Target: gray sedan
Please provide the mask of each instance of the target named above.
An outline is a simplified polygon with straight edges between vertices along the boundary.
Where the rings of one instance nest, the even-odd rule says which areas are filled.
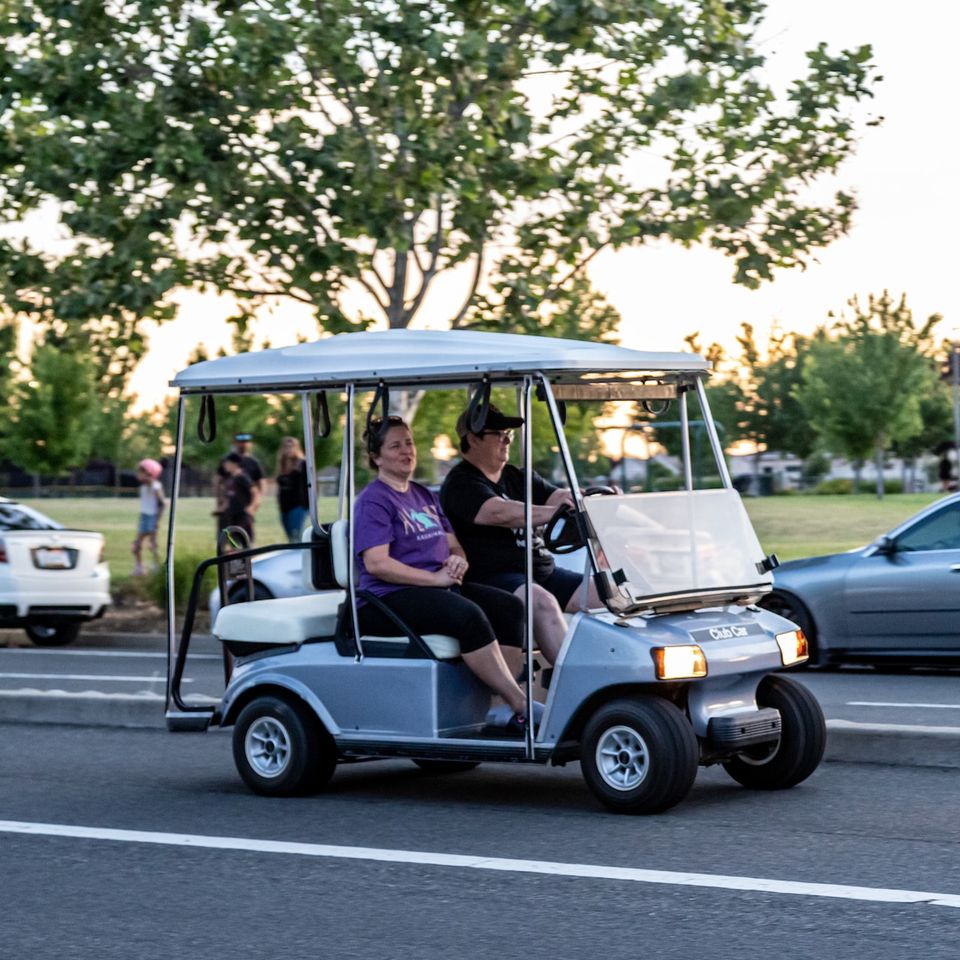
[[[812,663],[866,662],[881,666],[899,663],[926,664],[960,663],[960,494],[943,498],[866,547],[845,553],[786,562],[774,571],[774,590],[760,604],[798,624],[810,638]]]

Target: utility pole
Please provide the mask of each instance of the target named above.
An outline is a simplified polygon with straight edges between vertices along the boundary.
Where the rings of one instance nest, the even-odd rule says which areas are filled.
[[[954,439],[955,454],[957,458],[958,476],[960,476],[960,331],[957,337],[951,341],[950,365],[953,393]]]

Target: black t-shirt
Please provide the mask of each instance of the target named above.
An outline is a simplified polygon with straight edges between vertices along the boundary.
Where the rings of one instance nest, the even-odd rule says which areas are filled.
[[[239,473],[227,479],[225,492],[227,497],[227,506],[224,512],[225,523],[229,525],[245,517],[247,508],[252,501],[252,480],[244,473]]]
[[[467,579],[482,582],[501,572],[525,572],[524,530],[477,524],[473,522],[482,505],[492,497],[523,502],[525,486],[523,472],[509,464],[505,465],[499,483],[493,482],[469,462],[463,461],[451,470],[443,484],[440,495],[441,504],[469,560]],[[553,558],[545,548],[542,536],[536,533],[533,544],[533,570],[535,580],[541,580],[550,575],[555,566]],[[557,488],[534,472],[532,480],[532,503],[542,506]]]
[[[261,466],[256,458],[248,455],[241,455],[241,468],[253,483],[258,483],[262,480],[264,475]],[[226,481],[228,475],[224,467],[225,458],[220,461],[217,471],[218,475]]]
[[[286,513],[297,507],[309,508],[309,498],[307,486],[306,461],[301,459],[296,466],[286,473],[278,474],[276,481],[277,485],[279,506],[281,513]]]

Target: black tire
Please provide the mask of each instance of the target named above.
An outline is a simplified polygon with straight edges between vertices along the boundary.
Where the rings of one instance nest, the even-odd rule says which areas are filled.
[[[228,591],[228,596],[230,604],[241,602],[248,602],[247,595],[247,588],[245,582],[238,582],[231,585]],[[261,582],[254,581],[254,600],[256,601],[274,598],[274,594],[265,586]]]
[[[745,751],[723,764],[728,774],[741,785],[755,790],[778,790],[793,787],[811,775],[822,759],[826,743],[826,728],[823,714],[818,702],[811,692],[799,682],[785,676],[771,675],[762,680],[757,692],[757,701],[760,706],[777,708],[781,717],[781,734],[779,742],[773,747],[764,745]]]
[[[246,705],[237,719],[233,734],[233,752],[236,766],[242,779],[254,792],[268,796],[287,796],[313,792],[329,781],[336,767],[337,752],[332,739],[319,720],[306,705],[272,696],[260,696]]]
[[[45,624],[41,623],[31,623],[24,628],[30,640],[38,647],[51,647],[68,645],[76,640],[82,626],[78,623]]]
[[[425,772],[437,774],[441,774],[465,772],[472,770],[479,766],[479,762],[420,758],[412,760],[414,764]]]
[[[617,813],[648,814],[664,811],[685,798],[696,778],[699,759],[699,745],[690,723],[680,710],[671,703],[656,697],[641,696],[636,698],[616,700],[600,707],[587,723],[581,745],[581,767],[585,781],[599,801],[609,809]]]
[[[758,605],[767,610],[792,621],[802,630],[808,642],[809,659],[799,667],[827,665],[828,659],[822,657],[818,646],[816,625],[807,607],[797,598],[789,594],[774,590],[759,601]]]

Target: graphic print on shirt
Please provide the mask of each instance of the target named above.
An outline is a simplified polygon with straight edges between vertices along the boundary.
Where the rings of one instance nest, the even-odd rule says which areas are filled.
[[[405,534],[419,534],[426,533],[432,530],[441,530],[441,524],[438,512],[434,506],[426,505],[421,509],[411,509],[405,508],[400,510],[400,517]]]

